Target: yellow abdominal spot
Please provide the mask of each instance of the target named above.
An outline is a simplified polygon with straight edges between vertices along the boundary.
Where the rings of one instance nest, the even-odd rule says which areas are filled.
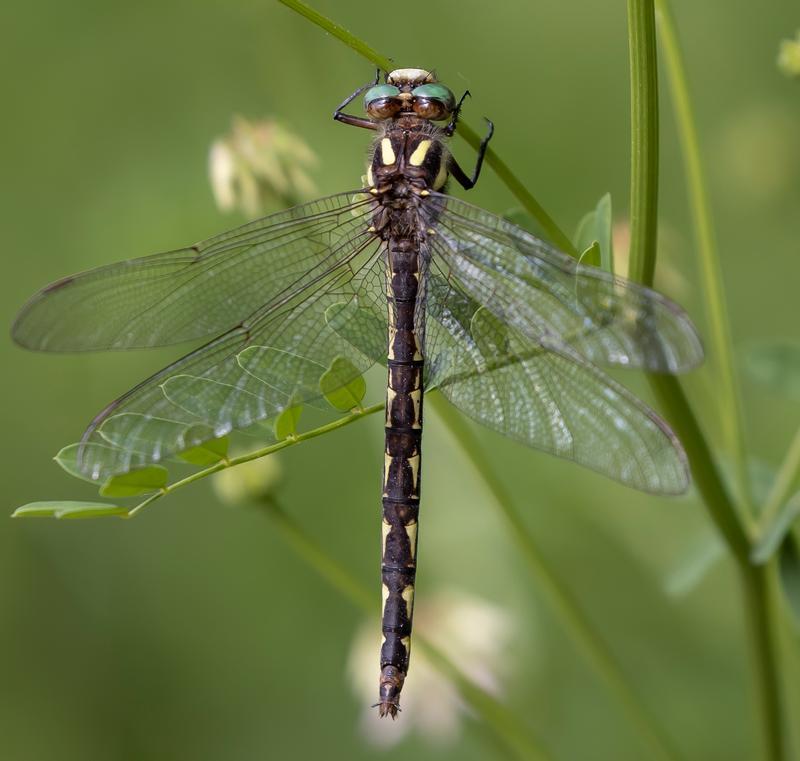
[[[423,162],[432,142],[431,140],[427,139],[421,141],[411,155],[409,159],[410,166],[420,166]]]
[[[390,387],[392,386],[387,386],[386,418],[386,425],[389,426],[391,421],[390,422],[391,413],[397,394],[395,390]]]
[[[395,163],[396,157],[391,142],[389,138],[383,138],[381,141],[381,151],[382,161],[384,165],[391,165]]]
[[[384,496],[386,496],[386,490],[388,487],[388,480],[390,473],[390,469],[394,460],[393,456],[385,453],[384,476],[384,484],[385,488],[384,492]]]
[[[416,555],[417,537],[417,525],[416,521],[412,523],[405,526],[406,533],[409,539],[412,559],[414,559]]]
[[[419,348],[419,344],[417,340],[417,336],[414,332],[412,336],[413,337],[415,350],[414,351],[413,360],[418,361],[424,359]]]
[[[411,469],[412,475],[412,486],[416,494],[418,485],[420,458],[419,454],[417,454],[408,458],[408,463]]]
[[[401,595],[406,604],[406,609],[409,614],[413,611],[414,592],[414,588],[413,584],[409,584],[402,592]]]
[[[420,411],[422,395],[421,389],[418,389],[409,393],[413,405],[414,413],[412,428],[420,428]]]

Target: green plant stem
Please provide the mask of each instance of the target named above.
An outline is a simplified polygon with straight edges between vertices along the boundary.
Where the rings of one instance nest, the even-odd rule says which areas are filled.
[[[578,259],[579,253],[568,236],[561,229],[534,196],[527,189],[495,151],[489,147],[485,156],[485,163],[492,168],[498,177],[520,203],[539,223],[542,229],[547,235],[552,243],[565,252]],[[481,138],[468,124],[460,121],[457,133],[462,138],[473,148],[477,150],[480,144]]]
[[[757,682],[757,687],[764,740],[764,758],[770,761],[790,761],[790,753],[783,730],[783,714],[778,647],[779,637],[770,587],[770,577],[775,564],[771,561],[762,565],[738,566],[744,591],[746,624],[749,631]]]
[[[738,519],[738,515],[712,453],[684,391],[678,380],[674,376],[650,374],[648,380],[668,419],[683,445],[691,468],[693,483],[697,488],[710,518],[738,563],[749,564],[750,543]]]
[[[369,616],[374,614],[376,597],[356,579],[336,560],[305,532],[302,527],[282,509],[274,498],[269,498],[262,503],[267,509],[267,514],[280,530],[282,537],[290,547],[322,577],[331,586],[357,608]]]
[[[479,475],[507,523],[512,536],[519,547],[539,590],[543,593],[570,636],[626,711],[635,729],[649,749],[648,759],[678,759],[680,755],[633,691],[608,647],[592,626],[575,599],[552,572],[529,530],[514,506],[512,498],[489,464],[467,421],[437,393],[426,397],[428,403],[434,409]]]
[[[225,469],[267,456],[283,449],[317,437],[346,426],[384,409],[384,403],[379,403],[369,407],[356,409],[346,416],[312,430],[288,437],[278,442],[233,458],[226,458],[208,467],[193,473],[186,477],[167,486],[151,495],[133,508],[125,517],[132,517],[157,500],[196,481],[206,478],[211,475]]]
[[[789,498],[800,471],[800,428],[798,428],[781,465],[762,509],[759,522],[759,537],[763,535],[772,525],[781,509]]]
[[[282,4],[293,10],[346,44],[346,45],[384,71],[390,71],[393,67],[391,60],[383,56],[343,27],[299,0],[277,0]]]
[[[658,185],[657,180],[646,187],[647,192],[643,192],[642,178],[657,178],[659,169],[658,143],[659,139],[657,71],[651,58],[655,50],[655,21],[651,3],[646,0],[628,0],[630,77],[631,85],[631,185],[630,208],[630,246],[629,275],[632,280],[652,285],[655,272],[655,256],[634,255],[640,252],[655,252],[657,241]]]
[[[699,424],[678,381],[674,377],[650,375],[655,394],[684,444],[694,477],[710,517],[721,533],[737,565],[743,589],[745,615],[749,629],[748,641],[756,677],[757,702],[765,737],[765,758],[771,761],[784,761],[786,752],[782,731],[780,686],[774,649],[776,645],[768,593],[768,566],[755,567],[749,561],[750,541],[738,519],[736,508],[725,488]],[[640,212],[631,216],[631,270],[647,285],[651,285],[656,263],[656,220],[658,177],[658,132],[657,59],[655,39],[655,15],[654,0],[628,0],[631,80],[632,157],[631,206]],[[657,141],[647,145],[636,144],[644,141]]]
[[[743,508],[741,517],[752,518],[751,495],[743,434],[741,400],[735,371],[727,305],[725,296],[719,255],[712,221],[711,206],[699,146],[699,142],[685,68],[673,18],[668,0],[656,0],[655,4],[669,87],[675,112],[685,171],[690,212],[693,222],[710,330],[708,345],[709,352],[716,366],[719,386],[715,395],[718,400],[722,431],[728,450],[733,458],[738,495]]]
[[[537,220],[552,242],[566,252],[577,258],[578,253],[569,237],[560,228],[537,200],[513,173],[505,162],[490,148],[486,154],[485,161],[496,173],[503,183],[526,210]],[[371,47],[344,28],[299,0],[277,0],[283,4],[306,18],[343,42],[366,59],[387,72],[392,68],[391,60],[381,55]],[[477,150],[481,139],[475,130],[461,119],[456,133]]]
[[[467,678],[450,659],[422,635],[418,633],[414,635],[414,643],[434,666],[455,684],[462,697],[492,731],[498,743],[505,747],[513,757],[525,761],[549,761],[550,757],[528,730],[507,707]],[[318,543],[314,540],[285,512],[272,499],[265,503],[267,512],[289,545],[335,589],[370,618],[374,616],[379,596],[373,595]]]

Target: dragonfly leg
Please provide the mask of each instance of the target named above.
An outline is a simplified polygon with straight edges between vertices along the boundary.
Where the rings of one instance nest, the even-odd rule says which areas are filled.
[[[448,171],[466,191],[474,187],[478,180],[489,142],[493,134],[494,126],[490,120],[486,119],[488,127],[487,134],[480,143],[476,164],[471,177],[468,177],[452,155],[448,158]]]
[[[381,70],[377,68],[375,80],[362,86],[356,90],[341,103],[337,107],[333,115],[334,120],[341,122],[348,125],[369,129],[377,130],[378,125],[369,119],[344,113],[343,109],[351,103],[356,98],[370,88],[378,84],[380,78]]]
[[[453,135],[455,131],[463,103],[467,97],[471,96],[470,90],[465,90],[454,110],[450,121],[444,129],[445,134],[449,137]]]

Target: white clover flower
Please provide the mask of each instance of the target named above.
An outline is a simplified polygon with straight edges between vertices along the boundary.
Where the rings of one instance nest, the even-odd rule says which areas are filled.
[[[428,661],[420,647],[415,649],[413,634],[410,673],[404,685],[401,701],[401,713],[396,721],[381,719],[373,705],[376,700],[379,670],[377,661],[381,643],[380,622],[371,619],[361,627],[355,636],[350,655],[348,671],[355,692],[364,706],[360,720],[361,731],[368,741],[377,747],[391,747],[413,730],[418,732],[433,744],[440,745],[452,744],[458,739],[464,718],[469,710],[460,697],[457,688]],[[436,647],[446,653],[469,680],[494,696],[501,695],[504,680],[510,670],[509,643],[513,639],[515,628],[510,614],[499,606],[460,592],[438,592],[427,600],[419,600],[415,606],[414,634],[421,634]]]
[[[316,195],[316,187],[305,170],[316,165],[318,159],[308,146],[288,129],[272,119],[250,121],[236,115],[232,121],[232,129],[228,134],[214,141],[209,152],[209,177],[216,203],[223,212],[237,208],[252,217],[260,214],[269,206],[292,206]]]

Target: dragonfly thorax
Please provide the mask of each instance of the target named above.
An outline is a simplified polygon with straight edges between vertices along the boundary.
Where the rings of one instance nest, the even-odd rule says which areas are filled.
[[[442,190],[448,178],[447,160],[448,155],[443,132],[431,123],[417,117],[404,117],[392,121],[382,130],[374,144],[367,172],[367,178],[370,192],[379,197],[382,202],[395,201],[411,196],[425,195],[425,191]]]

